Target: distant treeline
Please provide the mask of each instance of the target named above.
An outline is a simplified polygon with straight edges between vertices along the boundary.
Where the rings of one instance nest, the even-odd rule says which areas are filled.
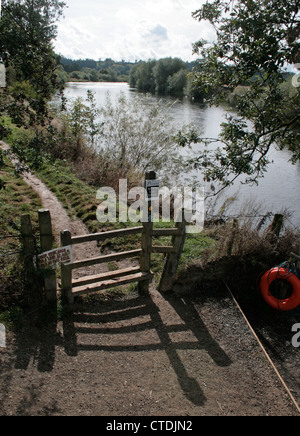
[[[136,88],[137,92],[142,92],[160,95],[170,95],[178,97],[187,96],[191,98],[200,99],[200,95],[192,88],[192,82],[188,75],[197,64],[197,62],[185,62],[179,58],[173,58],[169,57],[158,60],[140,61],[133,62],[115,61],[110,58],[103,60],[84,59],[74,60],[58,56],[58,65],[57,72],[62,82],[73,81],[114,82],[128,82],[132,88]]]
[[[60,74],[62,80],[69,81],[81,81],[104,82],[128,82],[131,68],[135,65],[135,63],[122,61],[115,61],[109,58],[102,60],[84,59],[74,60],[63,57],[58,57],[58,74]]]

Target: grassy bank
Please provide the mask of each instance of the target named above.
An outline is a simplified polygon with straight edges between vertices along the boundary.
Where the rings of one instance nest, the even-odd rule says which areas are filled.
[[[237,227],[230,221],[204,229],[201,234],[188,234],[178,272],[179,282],[183,283],[185,291],[190,290],[197,293],[201,292],[201,288],[209,286],[215,287],[224,286],[224,279],[238,292],[256,292],[259,278],[261,273],[278,264],[288,259],[290,251],[297,250],[299,242],[299,234],[287,228],[283,228],[279,236],[272,234],[267,227],[264,231],[258,229],[252,220],[240,217]],[[55,164],[45,162],[38,174],[44,182],[59,198],[71,217],[76,217],[83,220],[91,233],[136,225],[135,223],[111,223],[101,224],[97,221],[96,212],[99,202],[96,198],[96,188],[79,179],[63,161],[57,160]],[[101,250],[105,249],[119,251],[134,249],[140,247],[140,235],[115,239],[102,245]],[[155,274],[156,283],[159,282],[164,262],[164,254],[152,254],[152,270]],[[170,245],[171,238],[161,237],[154,240],[153,245]],[[154,227],[174,227],[174,222],[164,223],[154,223]],[[115,264],[109,267],[116,268]]]
[[[24,272],[22,263],[20,258],[22,248],[20,238],[20,222],[22,214],[30,214],[33,225],[33,229],[36,234],[38,223],[38,211],[42,206],[40,199],[24,181],[21,177],[16,175],[12,164],[5,158],[5,166],[0,169],[0,179],[5,183],[4,187],[0,191],[0,298],[0,321],[13,326],[17,325],[20,319],[21,307],[24,307],[33,302],[34,297],[26,287]]]
[[[236,292],[248,292],[250,288],[254,293],[259,274],[287,259],[289,252],[296,249],[299,242],[299,235],[285,229],[278,238],[267,232],[259,232],[250,222],[241,221],[237,228],[230,222],[208,228],[199,234],[188,234],[178,273],[178,287],[185,292],[201,293],[201,288],[224,286],[224,279],[235,288]],[[0,226],[1,231],[0,250],[1,276],[0,293],[0,322],[17,325],[30,290],[26,289],[20,256],[21,246],[19,238],[21,214],[30,213],[35,230],[37,231],[38,209],[42,206],[40,200],[25,183],[21,177],[15,175],[12,165],[6,161],[6,165],[0,172],[0,177],[6,187],[0,191]],[[62,160],[50,161],[45,158],[41,167],[36,173],[61,202],[71,217],[81,219],[91,233],[137,225],[133,223],[99,223],[96,216],[96,211],[100,201],[96,199],[97,188],[80,179],[72,170],[72,164]],[[118,238],[104,244],[100,248],[102,252],[107,248],[108,250],[121,251],[140,248],[140,236],[132,236],[127,238]],[[164,254],[152,254],[152,269],[155,274],[155,282],[159,282],[164,262]],[[169,237],[161,237],[152,242],[156,245],[169,245],[171,241]],[[175,222],[153,224],[156,227],[173,227]],[[113,270],[118,266],[110,264],[108,269]],[[120,292],[113,291],[112,295],[120,295]],[[8,256],[10,252],[15,254]]]
[[[97,154],[90,144],[93,138],[83,129],[86,119],[94,120],[92,111],[84,105],[80,104],[76,111],[68,116],[53,120],[57,128],[39,129],[23,129],[10,122],[8,116],[4,120],[8,134],[4,138],[21,159],[33,168],[35,173],[57,197],[67,211],[70,217],[80,219],[91,233],[133,226],[137,223],[99,223],[96,214],[100,201],[96,197],[97,189],[103,186],[111,186],[117,191],[119,179],[127,179],[129,188],[142,184],[140,180],[142,172],[137,173],[136,167],[132,168],[132,159],[121,161],[111,154]],[[240,278],[245,288],[251,279],[256,280],[257,274],[285,260],[289,253],[297,246],[298,236],[284,230],[279,237],[270,237],[267,231],[263,232],[255,228],[254,222],[246,222],[241,218],[236,226],[232,228],[232,222],[224,222],[220,225],[205,229],[201,234],[188,234],[180,264],[179,275],[184,278],[187,271],[188,279],[194,278],[193,286],[198,290],[202,275],[204,286],[212,281],[216,284],[225,279],[234,279],[241,269],[246,273]],[[1,217],[4,217],[1,230],[3,235],[12,233],[16,237],[19,233],[19,218],[22,213],[30,213],[35,224],[37,220],[37,212],[41,204],[20,177],[15,176],[12,166],[7,164],[0,174],[0,178],[6,185],[6,189],[1,191]],[[120,251],[140,248],[140,236],[132,236],[125,239],[119,238],[102,245],[101,250]],[[152,269],[158,283],[164,262],[164,254],[153,254]],[[6,290],[23,288],[6,280],[2,286],[2,294],[8,295]],[[154,241],[155,245],[170,245],[170,238],[160,238]],[[174,222],[153,224],[156,227],[174,227]],[[16,251],[20,241],[16,240]],[[2,244],[8,244],[3,237]],[[109,265],[113,269],[117,265]],[[226,265],[224,270],[224,258]]]
[[[68,212],[70,217],[81,219],[85,224],[91,233],[127,227],[136,226],[136,224],[131,222],[123,223],[99,223],[96,216],[96,211],[100,201],[96,199],[97,188],[89,185],[77,177],[72,171],[70,166],[68,167],[64,161],[57,160],[54,164],[46,160],[37,174],[48,187],[52,191],[53,191]],[[204,233],[193,235],[188,235],[183,255],[181,261],[181,268],[194,260],[199,259],[204,250],[213,246],[214,240],[205,231]],[[131,236],[131,237],[115,239],[106,243],[110,249],[118,251],[128,250],[140,247],[140,236]],[[162,270],[164,259],[163,255],[159,254],[153,254],[153,272],[157,274],[158,278]],[[171,243],[170,238],[166,237],[160,237],[155,240],[155,245],[167,245]],[[174,221],[169,222],[164,222],[154,223],[154,227],[174,227]],[[103,244],[101,249],[105,249],[105,244]]]

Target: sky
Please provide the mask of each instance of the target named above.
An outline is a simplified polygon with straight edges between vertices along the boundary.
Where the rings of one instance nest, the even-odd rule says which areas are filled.
[[[58,24],[58,36],[55,43],[55,52],[72,59],[88,58],[96,60],[100,59],[111,58],[117,61],[124,60],[130,62],[137,60],[159,59],[165,57],[178,57],[186,61],[196,60],[197,56],[193,55],[192,44],[202,38],[212,41],[214,37],[214,31],[208,23],[199,23],[192,16],[192,12],[200,8],[205,0],[65,0],[67,7]]]

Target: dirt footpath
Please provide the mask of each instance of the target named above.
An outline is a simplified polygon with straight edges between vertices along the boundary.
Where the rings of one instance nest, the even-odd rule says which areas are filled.
[[[143,297],[133,294],[125,298],[114,298],[90,299],[83,304],[75,306],[72,314],[62,322],[53,319],[46,324],[43,322],[27,325],[17,334],[8,333],[7,348],[0,350],[0,415],[67,416],[168,416],[269,415],[298,416],[297,411],[275,374],[228,293],[210,289],[196,298],[178,296],[174,294],[162,296],[153,287],[149,296]],[[32,176],[29,181],[42,198],[44,207],[50,209],[54,228],[57,234],[61,229],[70,229],[74,235],[87,232],[81,222],[70,220],[61,205],[40,181]],[[83,248],[77,255],[88,257],[100,252],[96,245]]]
[[[297,412],[231,299],[223,294],[202,302],[174,296],[163,297],[153,289],[149,297],[132,296],[126,299],[97,301],[75,308],[73,315],[63,322],[54,321],[46,326],[28,326],[15,336],[10,336],[8,347],[1,350],[0,405],[1,415],[104,416],[232,416],[248,415],[295,416]]]

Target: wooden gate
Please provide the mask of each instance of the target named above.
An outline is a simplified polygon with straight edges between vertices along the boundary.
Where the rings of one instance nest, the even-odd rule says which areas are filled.
[[[136,282],[139,283],[139,291],[142,295],[149,290],[149,286],[153,278],[153,274],[151,271],[151,253],[165,253],[166,255],[164,268],[159,286],[159,290],[163,292],[171,288],[177,270],[179,259],[183,249],[185,237],[185,223],[178,223],[177,228],[153,229],[151,222],[151,226],[143,225],[143,226],[73,237],[70,232],[66,230],[61,233],[61,246],[64,247],[93,241],[102,242],[113,238],[139,234],[141,235],[141,248],[87,259],[77,260],[70,264],[61,266],[61,287],[62,295],[67,298],[67,301],[72,304],[76,296],[89,294]],[[134,266],[129,268],[82,277],[78,279],[72,279],[72,272],[77,269],[115,261],[115,262],[130,258],[139,258],[139,266]],[[152,240],[154,236],[172,236],[172,246],[156,246],[152,245]]]
[[[176,228],[153,228],[151,213],[152,209],[151,200],[148,200],[148,221],[137,227],[79,236],[74,236],[67,230],[61,232],[61,248],[94,241],[103,242],[109,239],[134,235],[141,235],[141,248],[87,259],[80,259],[68,264],[61,264],[61,288],[62,296],[72,305],[75,296],[89,294],[135,282],[139,284],[140,295],[148,293],[153,276],[151,269],[151,253],[164,253],[165,257],[163,270],[158,290],[163,292],[172,288],[186,236],[186,226],[185,215],[182,210],[182,219],[177,219]],[[36,243],[29,214],[21,217],[21,234],[23,246],[24,263],[28,278],[32,286],[39,281],[40,277],[44,277],[44,286],[45,294],[47,302],[57,302],[57,285],[56,272],[57,262],[50,262],[51,266],[42,267],[40,259],[44,256],[48,257],[50,252],[67,251],[58,249],[53,250],[53,237],[50,211],[42,208],[39,212],[40,254],[36,252]],[[73,279],[73,271],[77,269],[105,263],[124,260],[131,258],[139,258],[139,265],[99,274],[82,277],[78,279]],[[172,236],[172,242],[170,246],[153,245],[153,239],[161,236]],[[146,180],[152,180],[156,177],[154,172],[146,173]],[[42,274],[36,274],[42,270]]]
[[[141,236],[141,248],[136,250],[126,251],[88,259],[78,260],[68,265],[62,265],[61,270],[61,286],[62,294],[71,305],[75,296],[89,294],[135,282],[139,283],[139,290],[140,294],[146,294],[149,290],[149,286],[153,278],[153,274],[151,270],[151,253],[162,253],[166,254],[164,266],[158,290],[162,292],[171,289],[177,271],[179,260],[183,250],[186,236],[186,226],[185,215],[182,211],[182,216],[175,228],[166,228],[154,229],[151,214],[152,207],[151,200],[148,200],[148,221],[144,222],[142,226],[81,236],[72,237],[71,233],[67,230],[61,233],[61,246],[64,247],[93,241],[102,242],[114,238],[140,234]],[[72,279],[72,274],[73,270],[94,265],[123,260],[129,258],[139,258],[139,266],[84,277],[77,279]],[[172,246],[155,246],[152,242],[154,237],[160,236],[172,236]],[[153,172],[148,172],[145,178],[145,187],[147,180],[154,180],[157,175]]]

